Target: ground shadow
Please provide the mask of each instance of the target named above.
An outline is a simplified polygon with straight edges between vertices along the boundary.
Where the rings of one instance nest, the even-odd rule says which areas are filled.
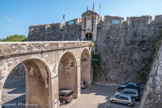
[[[4,85],[3,90],[2,97],[2,101],[4,102],[2,106],[2,108],[25,108],[25,106],[26,100],[25,102],[26,96],[26,83],[25,79],[17,78],[7,78],[7,79]]]
[[[13,99],[13,100],[7,102],[2,105],[2,108],[25,108],[25,102],[26,104],[25,97],[26,95],[25,94],[23,95],[18,97]]]
[[[117,89],[117,86],[112,86],[106,85],[108,86],[97,85],[93,85],[89,88],[81,91],[83,92],[80,93],[85,94],[92,94],[93,93],[95,95],[101,96],[105,96],[105,98],[106,102],[102,103],[99,103],[97,107],[98,108],[130,108],[126,105],[118,104],[113,104],[109,101],[112,96],[113,96]],[[139,107],[139,102],[137,102],[138,105],[135,105],[134,108],[138,108]]]
[[[12,79],[14,78],[11,78],[7,79],[7,81],[5,83],[3,88],[6,89],[12,89],[12,91],[9,91],[8,94],[20,94],[25,93],[26,87],[26,83],[25,79],[20,79],[16,78]]]

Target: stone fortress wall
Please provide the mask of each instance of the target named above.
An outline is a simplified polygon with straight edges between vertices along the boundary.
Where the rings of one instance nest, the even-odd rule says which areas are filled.
[[[104,21],[99,23],[98,27],[98,31],[97,38],[96,42],[97,50],[101,55],[102,61],[102,70],[98,72],[98,74],[102,73],[99,77],[97,81],[97,83],[106,83],[113,84],[111,83],[118,84],[128,82],[134,82],[143,83],[144,77],[148,74],[150,70],[150,66],[152,62],[152,58],[154,54],[156,48],[156,44],[160,35],[160,30],[162,27],[162,19],[157,21],[156,22],[157,17],[152,23],[152,16],[132,17],[127,18],[127,21],[124,21],[122,17],[118,17],[106,16],[105,17]],[[112,24],[113,20],[120,20],[120,23],[116,24]]]
[[[69,21],[65,23],[58,23],[50,24],[34,25],[29,27],[29,30],[28,41],[61,41],[65,40],[67,41],[78,40],[80,38],[81,34],[81,30],[80,26],[81,28],[80,22],[81,22],[80,20],[82,19],[76,19]]]

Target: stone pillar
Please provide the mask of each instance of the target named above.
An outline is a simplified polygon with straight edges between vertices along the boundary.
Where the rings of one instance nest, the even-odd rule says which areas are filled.
[[[59,108],[59,90],[58,85],[59,87],[58,82],[58,76],[57,76],[53,78],[52,78],[51,82],[52,88],[51,93],[52,91],[52,103],[51,101],[52,105],[51,104],[52,107],[53,108]]]
[[[81,93],[81,84],[80,86],[81,78],[81,68],[80,59],[78,59],[77,62],[77,98],[79,98]]]
[[[49,93],[49,87],[46,88],[45,85],[44,80],[46,79],[39,77],[30,75],[26,75],[26,103],[29,104],[31,104],[25,108],[31,108],[30,105],[34,104],[35,107],[35,105],[41,108],[46,107],[44,108],[49,108],[50,106],[49,107],[50,102]]]
[[[88,60],[81,60],[81,77],[83,81],[84,79],[89,87],[91,84],[91,74],[90,63],[90,59],[86,59]]]

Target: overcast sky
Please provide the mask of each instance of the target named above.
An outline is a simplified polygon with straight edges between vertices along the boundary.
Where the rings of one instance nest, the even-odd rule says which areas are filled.
[[[29,26],[34,25],[42,24],[57,23],[61,23],[63,14],[67,15],[66,16],[65,20],[67,21],[76,18],[80,18],[82,13],[86,11],[88,6],[89,10],[92,10],[93,2],[95,6],[94,9],[98,14],[99,12],[99,7],[101,3],[101,16],[110,15],[117,16],[121,16],[125,18],[131,16],[135,16],[150,15],[154,17],[156,15],[162,14],[162,0],[0,0],[0,39],[1,39],[14,34],[22,34],[28,36]]]

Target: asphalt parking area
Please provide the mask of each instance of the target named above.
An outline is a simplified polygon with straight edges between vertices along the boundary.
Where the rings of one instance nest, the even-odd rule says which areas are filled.
[[[71,103],[62,105],[59,107],[64,108],[128,108],[127,105],[117,104],[113,104],[109,102],[110,97],[116,92],[117,86],[113,86],[101,85],[92,85],[91,87],[82,91],[82,93],[81,97],[78,98],[80,99],[74,99]],[[135,106],[131,108],[139,108],[139,106],[140,102],[136,102]]]

